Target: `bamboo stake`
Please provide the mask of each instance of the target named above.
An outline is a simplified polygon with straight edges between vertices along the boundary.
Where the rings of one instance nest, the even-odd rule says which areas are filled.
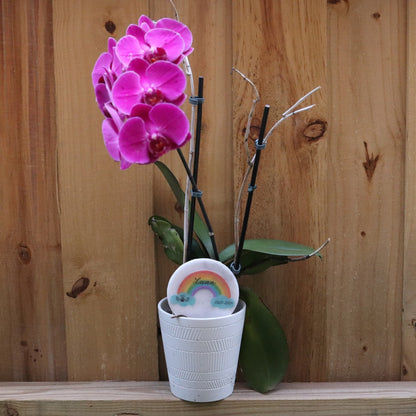
[[[203,90],[203,77],[199,77],[198,88],[198,97],[191,97],[191,100],[196,101],[197,105],[197,119],[196,123],[195,144],[193,166],[193,178],[195,182],[195,187],[197,187],[199,161],[202,118]],[[192,247],[193,232],[194,224],[195,212],[196,198],[200,198],[200,195],[195,194],[194,188],[191,194],[191,201],[189,217],[188,233],[186,254],[185,261],[189,261],[191,257]]]
[[[264,137],[267,121],[270,106],[266,105],[264,109],[261,127],[259,137],[256,141],[256,155],[253,167],[251,179],[250,184],[248,190],[248,197],[247,197],[245,213],[242,226],[238,248],[236,246],[236,251],[235,255],[234,260],[230,267],[234,274],[238,276],[241,271],[240,259],[241,257],[243,247],[248,224],[249,217],[253,195],[253,193],[256,187],[256,180],[260,159],[261,151],[264,147],[263,139]]]

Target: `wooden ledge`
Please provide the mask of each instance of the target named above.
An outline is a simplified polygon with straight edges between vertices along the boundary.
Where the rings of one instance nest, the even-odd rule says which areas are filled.
[[[228,398],[217,403],[197,404],[181,401],[172,396],[167,382],[57,382],[53,383],[37,382],[0,382],[0,414],[7,416],[47,416],[78,415],[123,416],[190,415],[207,416],[220,415],[227,416],[248,415],[311,416],[320,415],[331,416],[416,415],[416,382],[373,382],[351,383],[293,383],[281,384],[276,391],[263,395],[248,389],[242,384],[237,384],[234,393]]]

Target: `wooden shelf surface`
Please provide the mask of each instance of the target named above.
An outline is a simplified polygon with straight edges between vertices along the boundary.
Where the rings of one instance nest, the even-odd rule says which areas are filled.
[[[416,382],[306,383],[282,383],[276,391],[263,395],[250,390],[243,384],[237,384],[234,393],[228,398],[220,402],[199,404],[185,402],[172,396],[167,382],[105,382],[0,382],[0,414],[7,416],[52,416],[71,415],[129,416],[186,415],[211,416],[215,415],[234,416],[248,415],[252,416],[261,415],[331,416],[416,415]]]

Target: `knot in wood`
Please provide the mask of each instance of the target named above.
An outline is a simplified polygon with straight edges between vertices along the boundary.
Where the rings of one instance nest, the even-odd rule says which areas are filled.
[[[116,26],[114,22],[110,20],[109,19],[106,23],[105,21],[105,29],[111,34],[113,34],[115,32],[116,28]]]
[[[76,281],[73,285],[71,291],[65,294],[69,297],[75,298],[81,294],[82,292],[86,290],[89,285],[90,281],[87,277],[82,277]]]
[[[30,248],[29,247],[29,246],[23,243],[20,243],[18,247],[18,257],[21,263],[26,265],[30,263],[32,257]]]
[[[248,136],[249,139],[254,141],[258,139],[259,137],[261,122],[258,118],[253,118],[251,123],[250,126]],[[242,130],[243,137],[246,133],[247,129],[246,125]]]
[[[376,155],[375,157],[373,153],[370,155],[367,142],[364,141],[365,153],[366,160],[363,162],[363,166],[365,170],[368,179],[370,182],[373,176],[378,162],[380,158],[380,155]]]
[[[306,138],[311,141],[314,141],[320,139],[325,133],[327,129],[327,122],[322,120],[314,120],[308,124],[303,133]]]

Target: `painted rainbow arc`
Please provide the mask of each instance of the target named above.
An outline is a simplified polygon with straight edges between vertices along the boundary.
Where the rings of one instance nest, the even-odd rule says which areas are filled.
[[[209,290],[213,295],[215,297],[222,295],[231,298],[231,294],[229,286],[225,280],[221,276],[216,273],[209,271],[200,271],[189,274],[181,283],[178,288],[177,293],[186,293],[194,296],[197,291],[202,290]]]

